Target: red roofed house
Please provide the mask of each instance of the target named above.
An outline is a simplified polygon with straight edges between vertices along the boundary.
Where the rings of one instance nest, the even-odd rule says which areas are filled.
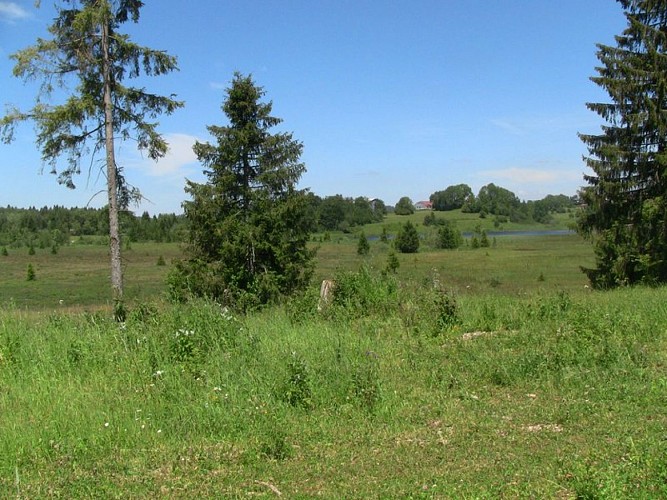
[[[431,201],[420,201],[416,203],[415,204],[415,209],[418,210],[430,210],[432,209],[432,205]]]

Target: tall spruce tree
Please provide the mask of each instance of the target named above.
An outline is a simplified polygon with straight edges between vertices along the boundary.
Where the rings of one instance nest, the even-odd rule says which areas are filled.
[[[611,98],[612,103],[588,103],[587,107],[601,116],[607,122],[599,135],[579,134],[589,151],[586,163],[595,173],[584,176],[588,184],[580,193],[585,206],[578,216],[578,231],[594,241],[596,256],[596,268],[584,269],[594,287],[605,288],[640,282],[667,282],[667,110],[667,0],[618,0],[624,9],[628,25],[621,35],[616,37],[616,46],[598,45],[597,56],[601,63],[592,81],[604,88]]]
[[[51,39],[38,39],[35,45],[22,50],[11,56],[16,62],[13,72],[15,76],[24,80],[41,79],[42,83],[34,107],[27,112],[12,108],[0,121],[3,140],[10,143],[17,123],[28,120],[34,121],[37,131],[37,140],[44,162],[51,166],[51,172],[59,175],[58,182],[74,189],[74,176],[79,173],[82,157],[102,151],[106,157],[102,168],[107,181],[112,294],[118,311],[122,311],[123,286],[119,216],[119,211],[140,196],[138,190],[129,186],[115,157],[115,139],[136,140],[139,149],[146,151],[150,158],[157,159],[166,153],[168,146],[156,129],[157,124],[147,120],[181,107],[182,103],[172,98],[148,93],[143,89],[122,85],[123,80],[136,78],[143,74],[151,76],[168,73],[176,69],[176,59],[161,51],[137,45],[118,30],[120,25],[130,20],[137,23],[143,2],[139,0],[64,0],[56,6],[57,16],[49,29]],[[64,87],[67,96],[61,104],[52,104],[59,87]],[[58,160],[65,156],[66,166],[59,168]],[[76,83],[75,88],[68,86],[72,82]]]
[[[195,143],[194,150],[209,180],[205,185],[187,181],[186,192],[192,197],[182,205],[190,225],[188,258],[178,263],[170,276],[170,289],[174,298],[182,299],[191,294],[210,297],[240,309],[266,304],[305,287],[312,273],[314,252],[307,248],[311,224],[307,191],[297,189],[296,185],[306,168],[300,161],[303,146],[288,133],[271,134],[269,130],[279,124],[281,119],[271,116],[272,104],[260,102],[265,93],[250,77],[236,73],[227,91],[227,96],[222,108],[229,122],[229,126],[209,126],[208,130],[218,143]]]

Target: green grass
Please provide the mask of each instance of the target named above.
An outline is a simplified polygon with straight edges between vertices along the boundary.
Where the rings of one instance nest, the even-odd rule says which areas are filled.
[[[8,256],[0,256],[0,416],[0,498],[167,497],[173,498],[270,496],[344,498],[472,498],[505,497],[556,498],[659,498],[667,496],[667,372],[667,288],[634,288],[602,293],[590,290],[578,266],[593,264],[592,247],[575,235],[540,237],[498,237],[494,248],[445,251],[431,249],[426,233],[419,254],[399,255],[398,275],[382,276],[390,246],[373,240],[369,257],[357,256],[355,235],[336,234],[320,245],[314,286],[307,294],[284,305],[241,318],[205,300],[179,306],[163,302],[164,278],[179,250],[177,245],[134,244],[124,255],[129,313],[125,324],[113,323],[108,307],[107,248],[74,244],[52,255],[49,250],[10,249]],[[325,311],[317,313],[318,279],[336,277],[340,293]],[[27,281],[27,264],[33,264],[37,279]],[[167,265],[156,265],[162,255]]]
[[[398,277],[402,279],[423,280],[437,272],[449,288],[460,294],[515,294],[539,289],[576,291],[584,288],[586,281],[578,266],[594,264],[591,245],[576,235],[558,236],[498,236],[494,248],[471,249],[468,245],[456,250],[437,250],[430,247],[428,237],[424,239],[418,254],[398,254],[399,263]],[[9,256],[0,256],[0,297],[5,303],[12,302],[20,308],[54,310],[108,307],[110,299],[108,250],[105,245],[76,245],[60,247],[58,254],[52,254],[50,249],[36,249],[36,255],[29,255],[27,248],[9,249]],[[165,289],[165,279],[173,259],[181,256],[180,246],[176,244],[157,244],[135,243],[123,253],[126,298],[132,304],[161,297]],[[357,251],[358,237],[351,234],[334,233],[328,242],[312,243],[319,248],[314,283],[331,278],[339,271],[357,270],[363,263],[379,270],[385,269],[391,245],[371,240],[369,256],[358,256]],[[34,281],[27,281],[27,266],[33,264],[36,276]],[[157,266],[160,255],[167,265]],[[422,235],[427,236],[427,232],[421,227]]]
[[[537,293],[519,298],[498,296],[460,297],[455,321],[434,331],[428,308],[430,292],[404,286],[369,302],[361,316],[344,307],[322,317],[303,307],[271,310],[242,319],[204,302],[183,306],[146,305],[135,310],[123,327],[101,313],[70,314],[28,313],[10,308],[0,312],[0,490],[21,498],[58,497],[210,497],[282,494],[287,497],[553,497],[655,498],[667,495],[667,405],[664,360],[667,355],[667,289],[633,289],[604,294]]]
[[[103,245],[75,245],[60,247],[57,254],[51,253],[51,249],[35,249],[35,255],[29,255],[27,248],[8,249],[8,256],[0,256],[0,296],[4,303],[12,302],[19,307],[31,309],[57,309],[106,307],[110,299],[110,287],[108,247]],[[127,299],[134,302],[151,299],[163,293],[165,280],[171,260],[180,256],[179,244],[133,244],[131,248],[123,252],[123,262]],[[27,281],[27,266],[33,264],[36,277],[34,281]],[[157,266],[157,260],[162,254],[167,266]]]
[[[553,236],[507,236],[497,237],[495,247],[475,249],[465,246],[457,250],[435,250],[424,245],[417,254],[397,254],[400,264],[398,271],[399,278],[421,280],[429,278],[434,272],[438,273],[443,283],[459,294],[515,294],[538,290],[565,290],[573,292],[583,290],[588,283],[579,266],[593,266],[594,260],[591,245],[576,234]],[[372,240],[369,256],[363,257],[356,254],[356,238],[340,236],[332,238],[332,243],[321,243],[317,256],[316,280],[332,278],[339,270],[356,270],[364,263],[376,269],[385,269],[391,245]]]

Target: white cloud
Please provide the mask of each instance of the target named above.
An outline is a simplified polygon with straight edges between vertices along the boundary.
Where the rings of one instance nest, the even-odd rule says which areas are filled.
[[[197,137],[186,134],[176,133],[163,134],[164,138],[168,144],[169,149],[165,156],[156,161],[150,159],[146,157],[141,157],[136,153],[132,153],[129,158],[126,157],[125,163],[129,166],[136,169],[142,170],[150,176],[159,177],[173,176],[181,171],[186,167],[197,161],[196,157],[192,149],[195,141],[199,140]]]
[[[29,12],[15,2],[10,2],[0,1],[0,19],[6,21],[13,22],[30,17]]]
[[[184,167],[197,161],[196,156],[192,148],[198,138],[185,134],[173,133],[171,134],[165,134],[164,138],[169,145],[169,149],[166,155],[162,158],[155,162],[149,160],[150,175],[159,176],[170,175],[179,171]]]

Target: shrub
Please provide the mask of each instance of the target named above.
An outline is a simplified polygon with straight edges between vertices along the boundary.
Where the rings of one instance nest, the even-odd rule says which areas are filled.
[[[281,398],[291,406],[304,408],[308,409],[312,407],[312,392],[308,367],[303,359],[293,351],[287,367],[288,371],[288,378],[282,390]]]
[[[383,243],[387,243],[388,241],[388,237],[387,230],[385,226],[382,227],[382,232],[380,236],[380,241]]]
[[[415,253],[418,251],[420,243],[419,236],[415,227],[409,220],[400,228],[395,242],[395,246],[398,251],[402,253]]]
[[[370,250],[370,246],[366,237],[365,233],[362,231],[360,234],[357,247],[357,253],[360,255],[368,255],[368,254]]]
[[[434,293],[433,303],[436,315],[436,321],[439,332],[460,323],[459,311],[458,304],[454,296],[442,290],[438,289]]]
[[[503,215],[497,215],[494,217],[494,221],[493,223],[495,228],[498,229],[500,228],[502,224],[504,224],[508,222],[508,220],[507,216]]]
[[[436,270],[430,279],[417,288],[411,287],[403,288],[401,296],[401,317],[404,327],[416,334],[422,333],[433,336],[437,336],[457,325],[461,324],[458,303],[454,295],[443,288]]]
[[[157,266],[165,266],[166,264],[164,257],[161,254],[158,258],[157,262]]]
[[[425,215],[423,222],[424,226],[429,226],[434,225],[438,222],[437,221],[435,214],[432,212],[428,213],[430,214]]]
[[[392,250],[388,255],[388,257],[386,267],[386,272],[396,274],[397,271],[400,266],[400,263],[396,254]]]
[[[170,350],[174,360],[180,363],[189,363],[195,360],[200,354],[200,347],[195,337],[196,333],[194,330],[179,329],[172,339]]]
[[[27,281],[34,281],[36,278],[36,274],[34,268],[32,264],[28,264],[27,269]]]
[[[397,305],[397,295],[398,287],[394,277],[374,273],[366,266],[362,266],[358,272],[342,272],[337,274],[335,280],[336,286],[331,309],[334,314],[343,313],[355,317],[367,316],[375,313],[379,314],[394,310]]]
[[[303,291],[290,297],[284,304],[285,313],[290,321],[293,325],[304,324],[314,319],[318,315],[320,299],[319,288],[312,286]]]
[[[491,245],[490,244],[487,234],[485,230],[484,229],[481,233],[480,242],[480,247],[487,248]]]
[[[460,231],[459,232],[451,222],[447,221],[446,224],[439,226],[435,244],[436,248],[447,249],[454,249],[460,247],[463,241],[463,238]]]
[[[128,316],[129,322],[144,325],[148,323],[156,323],[159,316],[158,308],[153,304],[143,303],[139,303],[135,308],[131,310]]]

